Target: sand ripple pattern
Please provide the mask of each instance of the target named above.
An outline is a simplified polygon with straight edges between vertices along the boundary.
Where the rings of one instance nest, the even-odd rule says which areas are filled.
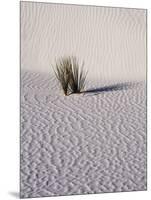
[[[146,76],[146,9],[131,9],[106,7],[90,6],[85,6],[58,4],[26,2],[21,2],[21,68],[29,70],[50,71],[50,64],[55,64],[55,60],[59,58],[59,57],[71,55],[76,56],[80,62],[84,61],[85,65],[89,70],[89,76],[102,80],[102,77],[108,80],[113,78],[122,80],[128,78],[131,80],[144,80]]]
[[[60,195],[81,194],[125,191],[146,190],[146,100],[145,83],[131,84],[131,87],[120,88],[119,90],[110,90],[99,92],[92,92],[79,95],[63,96],[55,79],[48,75],[29,72],[22,72],[21,82],[22,86],[21,97],[21,197],[28,197],[53,196]]]

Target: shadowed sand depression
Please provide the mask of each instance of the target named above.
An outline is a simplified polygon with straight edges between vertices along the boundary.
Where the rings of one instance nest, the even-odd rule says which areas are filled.
[[[45,74],[26,72],[22,72],[21,82],[22,86],[21,95],[21,197],[32,197],[94,193],[121,191],[146,190],[146,106],[145,87],[145,82],[133,83],[109,84],[98,89],[87,89],[87,92],[79,95],[74,94],[69,96],[64,96],[59,88],[55,78]],[[94,84],[90,83],[90,86]]]

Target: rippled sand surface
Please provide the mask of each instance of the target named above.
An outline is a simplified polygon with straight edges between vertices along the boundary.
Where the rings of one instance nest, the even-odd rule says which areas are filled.
[[[54,77],[46,74],[22,71],[21,80],[21,197],[28,197],[53,196],[60,195],[81,194],[125,191],[146,190],[146,99],[145,82],[115,83],[107,83],[98,87],[91,88],[92,82],[87,84],[87,92],[79,95],[75,94],[68,96],[63,95]]]
[[[35,197],[95,193],[146,190],[146,82],[141,80],[146,80],[146,9],[134,9],[72,5],[26,2],[21,2],[21,121],[21,197]],[[88,72],[88,77],[86,85],[86,92],[79,94],[73,94],[69,96],[64,96],[52,72],[51,67],[57,59],[64,56],[76,56],[80,64],[84,61],[84,66]]]

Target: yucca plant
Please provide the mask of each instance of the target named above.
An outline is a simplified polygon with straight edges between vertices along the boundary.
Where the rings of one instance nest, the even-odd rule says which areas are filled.
[[[56,63],[56,66],[54,70],[56,77],[59,81],[63,90],[65,95],[71,94],[74,93],[80,93],[84,88],[87,74],[88,73],[84,71],[83,65],[80,67],[78,63],[76,58],[74,57],[65,57],[67,58],[63,58],[59,59]]]
[[[68,76],[70,76],[70,72],[71,64],[67,58],[62,58],[64,59],[59,59],[56,64],[56,69],[54,69],[55,74],[57,79],[58,79],[63,90],[65,95],[67,95],[68,90],[68,86],[70,77]]]
[[[82,64],[81,68],[78,63],[76,58],[74,57],[72,57],[70,61],[71,63],[70,73],[69,86],[68,86],[71,93],[80,93],[83,89],[84,91],[85,83],[87,74],[88,73],[84,71],[84,64]]]

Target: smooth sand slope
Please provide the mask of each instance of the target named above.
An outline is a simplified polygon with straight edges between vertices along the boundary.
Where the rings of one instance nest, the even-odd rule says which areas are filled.
[[[144,80],[146,76],[146,9],[136,9],[114,8],[107,7],[85,6],[57,4],[22,2],[21,5],[21,68],[29,70],[48,72],[51,70],[50,65],[55,63],[55,59],[64,56],[76,56],[81,62],[84,61],[85,65],[88,69],[93,80],[98,79],[102,80],[102,76],[107,80],[111,79],[122,80]]]
[[[109,83],[102,85],[97,82],[97,87],[92,88],[93,82],[86,83],[88,92],[79,95],[75,94],[68,96],[64,96],[58,85],[54,77],[48,74],[32,72],[22,71],[21,82],[22,85],[21,90],[21,197],[33,197],[63,195],[126,191],[141,190],[146,190],[146,101],[145,82],[121,83],[116,85]]]

